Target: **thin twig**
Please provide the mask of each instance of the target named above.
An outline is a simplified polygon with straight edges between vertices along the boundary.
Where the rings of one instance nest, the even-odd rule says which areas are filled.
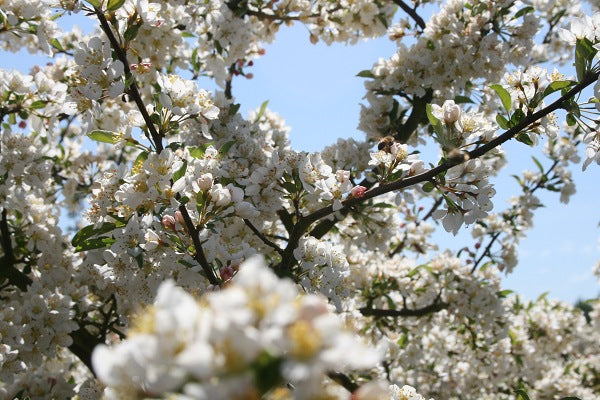
[[[134,100],[143,118],[150,133],[158,154],[163,150],[162,138],[153,123],[142,99],[136,83],[135,79],[131,73],[125,51],[121,47],[101,10],[95,9],[95,13],[100,22],[102,29],[108,38],[111,44],[111,46],[117,55],[118,59],[124,64],[124,68],[126,80],[130,82],[128,93]]]
[[[376,309],[368,307],[364,307],[359,309],[360,313],[365,316],[386,317],[417,317],[441,311],[442,310],[448,308],[449,304],[444,302],[437,302],[421,308],[416,309],[412,309],[404,308],[398,310],[388,309]]]
[[[180,205],[179,210],[181,213],[194,246],[195,252],[194,258],[200,265],[205,273],[206,276],[210,283],[214,285],[219,285],[220,283],[208,261],[203,251],[202,245],[199,239],[199,231],[194,225],[188,212],[184,205]]]
[[[342,201],[343,207],[338,212],[343,211],[355,205],[381,195],[415,185],[419,183],[432,180],[438,175],[469,160],[478,158],[500,145],[511,139],[531,124],[562,107],[566,101],[572,98],[588,86],[597,81],[600,73],[596,72],[588,75],[578,84],[573,87],[558,99],[546,107],[525,117],[519,123],[487,143],[473,150],[445,160],[441,164],[422,173],[404,178],[385,184],[381,185],[369,190],[361,197],[352,197]],[[281,276],[291,276],[291,269],[294,263],[293,251],[297,246],[300,239],[313,223],[333,213],[333,206],[329,205],[298,219],[290,234],[290,240],[284,251],[283,258],[276,272]]]
[[[245,223],[259,239],[261,239],[267,246],[271,247],[281,255],[283,254],[283,250],[276,244],[265,237],[248,219],[242,219]]]
[[[426,26],[425,22],[416,11],[405,3],[404,1],[400,0],[393,0],[393,2],[397,5],[413,19],[422,30],[424,30]]]

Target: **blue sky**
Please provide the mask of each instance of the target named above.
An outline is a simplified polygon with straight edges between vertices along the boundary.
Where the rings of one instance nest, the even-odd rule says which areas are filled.
[[[308,40],[309,34],[304,26],[297,24],[292,27],[282,27],[275,43],[266,46],[266,55],[255,61],[255,65],[246,71],[254,74],[254,79],[236,78],[233,84],[233,93],[244,114],[268,99],[270,109],[280,114],[292,128],[291,135],[292,146],[297,150],[317,151],[343,137],[363,138],[363,134],[357,130],[360,106],[364,94],[363,79],[355,76],[357,72],[370,68],[378,58],[392,56],[396,45],[384,38],[348,46],[338,44],[327,46],[323,44],[311,45]],[[600,216],[596,209],[600,168],[592,164],[584,174],[577,165],[572,171],[578,189],[568,205],[560,204],[555,193],[542,193],[541,198],[546,207],[536,211],[534,228],[528,232],[519,249],[519,263],[514,273],[504,279],[504,286],[532,299],[547,291],[554,297],[567,301],[596,296],[600,291],[597,279],[591,273],[592,267],[600,257],[600,249],[598,225]],[[518,193],[518,186],[510,176],[535,167],[530,158],[533,153],[541,160],[540,147],[533,149],[517,142],[504,145],[510,162],[499,180],[494,181],[497,192],[495,200],[496,210],[505,209],[509,197]],[[17,56],[0,53],[0,68],[27,70],[33,64],[46,62],[42,56],[34,58],[22,52]],[[442,230],[436,237],[440,247],[456,250],[472,242],[466,229],[455,238]],[[215,89],[207,81],[199,81],[208,89]]]

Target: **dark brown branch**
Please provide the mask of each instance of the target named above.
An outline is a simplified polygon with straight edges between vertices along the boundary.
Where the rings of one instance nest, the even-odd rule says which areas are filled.
[[[352,393],[356,391],[360,387],[350,377],[345,374],[341,372],[336,371],[332,371],[327,374],[330,379],[331,379],[343,387],[347,390]]]
[[[276,244],[265,237],[248,219],[243,219],[245,224],[249,227],[256,236],[263,241],[263,243],[270,247],[271,247],[281,255],[282,253],[283,255],[283,250]]]
[[[393,0],[393,2],[397,5],[413,19],[422,30],[424,30],[426,26],[425,22],[415,10],[407,5],[403,0]]]
[[[202,245],[199,239],[199,231],[195,226],[185,206],[180,204],[179,209],[181,213],[185,223],[188,233],[192,240],[194,246],[195,252],[194,259],[199,263],[205,274],[210,283],[214,285],[219,285],[220,283],[208,261],[203,251]]]
[[[133,98],[141,114],[150,133],[156,149],[159,154],[163,149],[162,138],[153,123],[142,100],[141,96],[134,78],[130,71],[129,64],[125,52],[117,40],[102,11],[95,9],[95,13],[100,22],[102,29],[108,38],[111,44],[111,46],[117,55],[118,59],[123,63],[124,67],[126,82],[129,82],[128,94]]]
[[[224,93],[226,98],[226,99],[231,100],[233,96],[232,93],[232,82],[234,74],[236,63],[234,63],[229,67],[228,71],[229,75],[227,80],[226,81],[226,85]]]
[[[478,266],[486,255],[488,255],[490,251],[492,246],[498,238],[500,236],[501,232],[497,232],[492,235],[492,237],[490,241],[480,256],[476,261],[473,266],[470,273],[474,273]]]
[[[471,151],[445,160],[439,165],[422,173],[404,178],[370,189],[360,198],[352,197],[342,201],[343,207],[339,212],[349,208],[354,205],[384,194],[406,188],[422,182],[431,181],[438,175],[469,160],[478,158],[500,145],[511,139],[534,122],[563,107],[565,102],[579,93],[585,88],[598,80],[599,71],[588,75],[578,84],[573,87],[558,99],[546,107],[525,117],[519,123],[489,142]],[[333,205],[328,205],[306,216],[300,218],[292,230],[289,243],[284,252],[283,258],[276,272],[281,276],[290,276],[294,261],[293,252],[302,236],[310,227],[313,223],[333,213]]]
[[[22,291],[26,291],[28,286],[31,285],[32,281],[28,276],[15,267],[15,259],[7,218],[7,209],[2,209],[2,216],[0,222],[0,242],[4,254],[0,259],[0,278],[6,279],[10,284],[15,286]]]
[[[416,309],[412,309],[404,308],[398,310],[386,309],[376,309],[368,307],[364,307],[359,309],[362,315],[366,316],[383,317],[418,317],[434,313],[448,308],[449,304],[442,302],[437,302],[421,308]]]

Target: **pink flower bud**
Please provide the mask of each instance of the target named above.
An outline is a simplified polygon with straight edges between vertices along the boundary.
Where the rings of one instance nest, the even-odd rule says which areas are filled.
[[[365,194],[367,190],[366,187],[359,185],[356,186],[352,188],[350,193],[352,197],[359,198],[363,197]]]
[[[233,277],[235,273],[235,269],[233,267],[229,266],[226,266],[220,269],[220,276],[223,282],[224,281],[225,282],[229,280]]]
[[[165,215],[162,217],[162,221],[161,221],[164,228],[171,230],[175,230],[175,227],[176,221],[174,217],[170,215]]]

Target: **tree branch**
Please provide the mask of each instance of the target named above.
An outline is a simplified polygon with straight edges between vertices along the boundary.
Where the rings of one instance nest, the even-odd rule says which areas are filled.
[[[366,316],[383,317],[418,317],[437,312],[448,308],[449,304],[444,302],[437,302],[421,308],[416,309],[412,309],[404,308],[398,310],[388,309],[376,309],[368,307],[364,307],[359,309],[362,315]]]
[[[263,241],[263,243],[270,247],[271,247],[281,255],[282,253],[283,255],[283,250],[276,244],[265,237],[248,219],[243,219],[245,224],[249,227],[256,236]]]
[[[562,107],[566,101],[572,98],[588,86],[598,80],[600,72],[596,72],[588,75],[578,84],[573,87],[558,99],[546,107],[527,116],[517,124],[489,142],[471,151],[447,159],[436,167],[419,174],[403,178],[381,185],[369,190],[361,198],[353,197],[348,198],[342,202],[343,206],[340,211],[346,210],[354,205],[384,194],[406,188],[416,184],[434,179],[437,175],[446,171],[469,160],[478,158],[512,138],[531,124]],[[281,276],[291,276],[291,269],[294,263],[293,256],[293,251],[297,246],[300,239],[313,223],[333,213],[333,206],[329,205],[315,211],[308,215],[300,218],[292,230],[288,244],[284,251],[283,258],[278,267],[277,273]]]
[[[205,255],[203,251],[202,245],[199,239],[199,232],[196,228],[185,206],[180,204],[179,209],[181,213],[194,246],[195,252],[194,259],[199,263],[203,270],[207,278],[211,284],[216,285],[220,285],[220,280],[216,276]]]
[[[102,29],[108,38],[111,46],[117,55],[118,59],[124,64],[125,78],[126,83],[130,82],[128,90],[129,95],[133,98],[144,120],[149,131],[157,151],[159,154],[163,149],[162,138],[151,119],[147,111],[136,84],[135,79],[131,73],[125,51],[121,47],[107,21],[102,11],[95,8],[94,11],[100,22]]]
[[[422,30],[424,30],[426,26],[425,22],[416,11],[416,8],[412,8],[407,5],[403,0],[393,0],[393,2],[397,5],[413,19]]]

